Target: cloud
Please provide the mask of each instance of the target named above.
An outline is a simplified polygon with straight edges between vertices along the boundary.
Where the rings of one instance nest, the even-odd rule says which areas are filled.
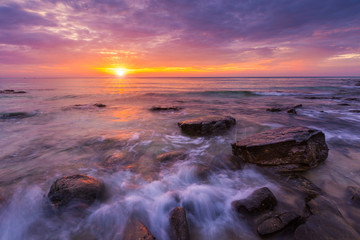
[[[39,56],[49,57],[49,48],[62,60],[77,56],[81,62],[90,57],[97,59],[98,64],[127,65],[131,67],[181,66],[213,64],[223,65],[242,62],[262,61],[280,64],[290,60],[300,62],[306,59],[314,65],[332,57],[359,52],[360,46],[360,1],[356,0],[341,1],[337,0],[320,1],[306,0],[256,0],[124,0],[46,0],[38,1],[13,0],[17,3],[4,1],[0,7],[0,43],[19,46],[27,46],[31,48],[26,56],[31,56],[31,51]],[[118,53],[110,57],[100,53],[106,51],[112,51]],[[128,51],[135,53],[130,57],[125,57],[119,53]],[[19,50],[13,48],[14,57]],[[13,57],[9,63],[17,63]]]

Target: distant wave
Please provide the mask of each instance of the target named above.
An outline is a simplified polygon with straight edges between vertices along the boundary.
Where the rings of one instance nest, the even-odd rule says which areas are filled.
[[[196,92],[187,92],[188,95],[193,95],[210,96],[219,96],[219,95],[224,97],[229,96],[229,97],[244,96],[254,96],[259,95],[255,92],[251,91],[198,91]]]

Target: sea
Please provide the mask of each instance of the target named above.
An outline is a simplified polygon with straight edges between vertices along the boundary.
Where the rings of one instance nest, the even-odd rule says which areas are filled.
[[[231,143],[263,131],[285,126],[302,126],[320,130],[325,134],[329,152],[328,159],[317,167],[301,174],[320,188],[336,205],[348,222],[360,230],[360,209],[353,206],[346,197],[346,186],[360,186],[360,85],[360,77],[283,77],[239,78],[235,77],[195,78],[123,78],[0,78],[0,90],[10,89],[27,93],[15,94],[0,94],[0,113],[27,112],[29,117],[0,119],[0,194],[3,200],[0,204],[0,239],[122,239],[127,220],[135,215],[157,239],[170,239],[169,213],[174,207],[185,207],[192,239],[261,239],[247,219],[236,213],[232,207],[232,201],[245,198],[258,188],[268,187],[281,203],[296,207],[298,200],[282,183],[264,172],[260,167],[248,164],[235,168],[228,160],[232,155]],[[47,196],[51,185],[58,177],[81,174],[98,178],[105,183],[107,198],[95,203],[82,214],[68,212],[56,213],[51,208]],[[237,122],[236,127],[217,135],[200,137],[183,135],[177,122],[207,115],[233,116]],[[175,161],[161,162],[157,158],[161,153],[181,151],[185,154]],[[275,112],[267,111],[268,108],[279,107],[284,108],[301,104],[293,115],[285,111]],[[175,106],[182,109],[178,111],[150,111],[153,106]],[[96,103],[103,103],[107,107],[95,107]]]

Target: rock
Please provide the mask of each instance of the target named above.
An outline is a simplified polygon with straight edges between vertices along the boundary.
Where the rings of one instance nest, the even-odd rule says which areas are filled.
[[[341,106],[350,106],[350,104],[344,103],[341,103],[337,105]]]
[[[300,175],[296,174],[293,174],[285,176],[286,180],[291,186],[295,188],[301,192],[306,194],[307,195],[306,199],[309,200],[310,200],[323,193],[321,189],[309,180],[306,178]]]
[[[325,161],[328,155],[328,148],[325,141],[325,135],[320,131],[303,127],[282,127],[253,135],[246,139],[238,141],[232,145],[233,154],[242,158],[246,162],[266,166],[279,166],[290,165],[292,170],[303,171],[318,166],[321,162]],[[297,168],[293,169],[295,165]]]
[[[229,116],[214,116],[209,116],[192,119],[186,120],[179,123],[178,124],[178,125],[181,129],[183,133],[193,136],[203,136],[207,135],[218,134],[225,130],[229,129],[236,124],[236,120],[233,117]]]
[[[356,86],[360,86],[360,82],[358,82],[354,85]]]
[[[343,217],[340,212],[333,204],[323,197],[320,196],[312,200],[307,203],[307,206],[311,214],[306,221],[306,222],[298,227],[295,232],[295,239],[300,240],[306,239],[309,240],[326,239],[330,240],[343,239],[356,240],[360,239],[359,235],[346,221]]]
[[[262,236],[272,234],[280,231],[284,229],[293,223],[297,221],[301,217],[297,214],[292,212],[286,212],[281,214],[273,216],[269,218],[264,220],[263,222],[259,224],[257,228],[257,232]]]
[[[126,161],[127,157],[125,153],[121,151],[117,150],[114,151],[109,154],[109,155],[104,157],[104,158],[100,163],[101,166],[108,168],[113,168]]]
[[[232,204],[233,208],[234,208],[240,213],[249,213],[251,214],[263,212],[267,210],[273,210],[274,208],[277,204],[277,200],[273,194],[267,187],[264,187],[254,191],[250,196],[245,199],[233,201]]]
[[[6,89],[8,90],[0,90],[0,94],[23,94],[27,92],[23,91],[18,91],[12,90]]]
[[[170,239],[182,240],[189,240],[190,238],[189,229],[187,221],[185,209],[181,207],[178,207],[173,209],[170,213],[170,224],[173,236],[175,236],[174,237]]]
[[[57,207],[67,206],[70,202],[75,201],[82,202],[90,205],[96,200],[101,198],[104,192],[104,184],[100,181],[95,178],[84,175],[73,175],[71,176],[63,177],[56,180],[52,185],[48,194],[48,198],[53,205]]]
[[[356,113],[360,113],[360,110],[349,110],[349,112]]]
[[[287,110],[287,113],[292,114],[297,114],[296,110],[294,109],[296,108],[292,108],[292,109]]]
[[[37,114],[35,113],[19,112],[10,112],[8,113],[0,113],[0,119],[21,119],[31,117]]]
[[[168,107],[160,106],[154,106],[149,109],[152,111],[179,111],[183,109],[182,107],[174,106],[166,106]]]
[[[107,106],[105,104],[99,103],[95,103],[93,106],[101,108],[105,108]]]
[[[155,240],[155,238],[151,233],[146,227],[144,224],[136,220],[132,219],[127,222],[122,239],[131,240]]]
[[[165,162],[177,160],[182,160],[186,158],[187,154],[182,151],[169,151],[171,152],[166,152],[161,154],[156,157],[156,160],[160,162]]]
[[[358,207],[360,207],[360,188],[358,187],[352,186],[348,186],[346,190],[348,195],[349,195],[349,199],[353,202],[352,203]]]
[[[210,166],[209,168],[208,166],[201,164],[196,164],[195,166],[195,170],[194,172],[195,176],[201,180],[206,180],[210,174],[211,172]]]
[[[300,105],[291,106],[283,107],[274,107],[266,109],[267,111],[274,112],[287,111],[287,113],[294,114],[298,113],[296,112],[296,108],[298,108],[302,107],[302,104],[298,104]]]

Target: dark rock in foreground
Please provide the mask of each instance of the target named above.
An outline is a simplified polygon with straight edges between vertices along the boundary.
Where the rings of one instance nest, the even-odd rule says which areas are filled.
[[[295,223],[301,217],[297,214],[292,212],[286,212],[279,215],[276,215],[264,220],[263,222],[258,225],[257,230],[258,233],[263,236],[265,235],[269,235],[280,231],[284,229],[293,223]]]
[[[18,91],[12,90],[6,89],[8,90],[0,90],[0,94],[23,94],[27,92],[23,91]]]
[[[246,162],[267,166],[291,166],[288,171],[303,171],[318,166],[321,162],[325,161],[328,155],[328,148],[325,141],[325,135],[320,131],[303,127],[283,127],[259,133],[232,144],[233,154],[242,158]]]
[[[358,207],[360,207],[360,188],[358,187],[352,186],[348,186],[346,190],[348,195],[349,195],[349,199],[353,202],[352,203]]]
[[[186,215],[185,209],[181,207],[178,207],[173,209],[170,213],[170,224],[173,236],[174,237],[170,239],[183,240],[189,240],[190,238],[189,230]]]
[[[70,202],[75,201],[81,202],[90,205],[96,200],[101,198],[104,192],[104,186],[102,182],[92,177],[84,175],[73,175],[58,179],[53,183],[48,194],[48,197],[50,201],[54,206],[58,207],[67,206]]]
[[[166,106],[168,107],[160,106],[154,106],[149,109],[152,111],[179,111],[183,109],[182,107],[174,106]]]
[[[10,112],[8,113],[0,113],[0,119],[21,119],[31,117],[37,114],[35,113],[19,112]]]
[[[233,201],[232,206],[240,213],[251,213],[249,214],[259,213],[268,210],[272,210],[277,204],[277,200],[273,194],[267,187],[264,187],[254,191],[250,196],[245,199]]]
[[[154,240],[155,238],[151,233],[146,227],[145,225],[138,221],[133,219],[132,219],[130,220],[129,220],[125,228],[124,233],[122,239],[131,240]]]
[[[233,117],[229,116],[207,116],[205,117],[201,117],[193,119],[186,120],[179,123],[178,124],[178,125],[181,129],[183,133],[193,136],[203,136],[215,134],[218,134],[225,130],[229,129],[235,125],[236,121]]]
[[[307,203],[307,207],[311,214],[307,219],[306,222],[298,227],[295,232],[295,240],[316,240],[320,239],[335,240],[339,239],[356,240],[360,240],[360,235],[348,224],[339,211],[334,205],[323,197],[320,196],[312,200]]]

